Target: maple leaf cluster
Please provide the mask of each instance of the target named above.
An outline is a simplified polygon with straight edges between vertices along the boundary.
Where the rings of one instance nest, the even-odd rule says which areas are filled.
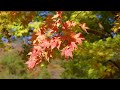
[[[30,57],[28,61],[25,63],[27,64],[29,69],[33,69],[36,65],[41,63],[43,60],[47,60],[49,63],[50,59],[51,58],[52,58],[54,54],[53,55],[54,49],[58,49],[61,53],[61,56],[63,56],[67,59],[69,59],[69,57],[73,58],[73,56],[72,52],[77,49],[77,45],[79,44],[82,45],[82,40],[86,39],[84,38],[83,38],[81,33],[79,33],[77,34],[72,31],[72,27],[75,27],[77,25],[76,22],[70,21],[69,20],[64,22],[62,20],[62,13],[64,12],[60,11],[56,11],[56,14],[53,16],[49,14],[46,18],[46,19],[44,23],[41,27],[38,28],[38,32],[33,34],[32,39],[31,39],[33,43],[32,42],[33,46],[32,51],[27,55],[30,55]]]

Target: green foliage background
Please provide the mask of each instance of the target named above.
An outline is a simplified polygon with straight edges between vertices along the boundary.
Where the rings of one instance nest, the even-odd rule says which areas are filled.
[[[65,69],[65,71],[62,76],[64,78],[73,78],[80,79],[78,78],[87,79],[95,79],[112,78],[119,78],[120,68],[120,50],[119,48],[120,44],[120,35],[119,35],[114,38],[113,39],[109,37],[105,40],[107,41],[100,40],[93,43],[84,42],[82,47],[79,47],[79,51],[78,49],[75,53],[74,51],[74,59],[67,62],[63,63],[63,65]]]

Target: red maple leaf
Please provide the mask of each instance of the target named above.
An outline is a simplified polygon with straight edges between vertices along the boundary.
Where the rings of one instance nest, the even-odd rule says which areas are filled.
[[[78,49],[77,48],[77,46],[75,42],[71,42],[70,47],[72,50]]]
[[[32,60],[30,60],[25,63],[27,64],[29,69],[33,69],[35,67],[36,63],[36,61]]]
[[[40,46],[44,48],[45,49],[50,47],[50,42],[46,40],[43,40]]]
[[[85,40],[85,38],[81,37],[81,33],[77,33],[79,34],[74,35],[74,37],[77,43],[80,43],[78,44],[82,45],[82,40]]]
[[[65,56],[66,59],[70,58],[69,57],[73,58],[72,51],[73,51],[72,48],[71,49],[68,45],[67,47],[63,48],[61,54],[61,56]]]

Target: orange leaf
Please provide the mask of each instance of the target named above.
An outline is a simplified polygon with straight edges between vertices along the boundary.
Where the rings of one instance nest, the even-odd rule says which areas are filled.
[[[86,23],[82,23],[84,24],[80,24],[80,26],[84,32],[85,31],[88,35],[89,33],[86,31],[90,28],[86,27]]]

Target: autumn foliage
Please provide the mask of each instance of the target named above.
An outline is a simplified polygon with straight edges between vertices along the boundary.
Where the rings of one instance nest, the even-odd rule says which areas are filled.
[[[50,61],[50,58],[53,58],[55,51],[58,50],[61,54],[61,56],[65,57],[67,61],[69,58],[73,58],[73,56],[72,52],[77,49],[77,45],[82,45],[82,40],[85,40],[85,37],[84,39],[81,33],[77,33],[77,35],[72,29],[72,28],[77,26],[76,22],[70,21],[71,20],[65,21],[61,20],[63,19],[62,14],[64,12],[60,11],[57,11],[55,15],[53,15],[49,14],[46,18],[43,25],[38,28],[38,32],[34,33],[31,40],[32,40],[32,43],[33,47],[31,51],[28,55],[30,55],[29,60],[25,63],[27,64],[29,69],[33,69],[35,66],[39,64],[45,60]]]

